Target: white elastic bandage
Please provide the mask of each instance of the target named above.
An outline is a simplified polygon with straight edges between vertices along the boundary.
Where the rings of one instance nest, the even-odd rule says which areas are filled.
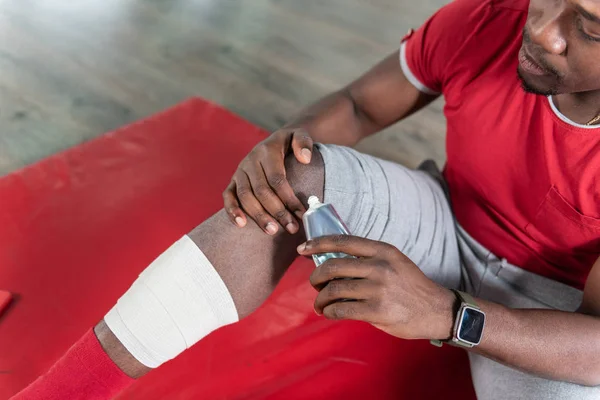
[[[205,255],[188,236],[183,236],[144,270],[130,288],[107,314],[104,319],[110,329],[129,352],[141,363],[148,367],[154,368],[175,357],[207,335],[218,328],[238,321],[238,314],[230,293],[219,275]]]

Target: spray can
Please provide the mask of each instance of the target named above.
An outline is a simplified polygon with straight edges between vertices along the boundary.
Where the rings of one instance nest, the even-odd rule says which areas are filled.
[[[314,196],[310,196],[308,200],[309,208],[303,217],[303,222],[307,240],[323,236],[336,235],[341,234],[350,235],[350,231],[339,216],[334,208],[331,204],[324,204],[319,201],[318,197]],[[326,253],[313,255],[313,259],[317,267],[330,258],[337,258],[354,257],[343,253]]]

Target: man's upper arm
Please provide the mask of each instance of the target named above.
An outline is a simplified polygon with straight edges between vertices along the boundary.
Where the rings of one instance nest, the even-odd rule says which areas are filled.
[[[431,95],[420,91],[408,81],[401,68],[398,50],[387,57],[358,79],[352,83],[344,90],[351,98],[356,106],[356,111],[359,115],[369,126],[371,132],[380,130],[404,118],[420,109],[435,99],[438,95]]]
[[[584,290],[584,295],[582,303],[577,312],[579,312],[590,315],[600,316],[600,257],[595,263],[591,270],[586,282]]]
[[[444,92],[448,82],[456,76],[455,70],[466,70],[461,65],[461,61],[465,56],[463,49],[471,49],[466,44],[485,18],[491,6],[490,0],[455,0],[443,7],[430,18],[418,29],[405,37],[398,51],[394,52],[360,78],[347,87],[344,92],[352,98],[359,112],[369,125],[370,132],[384,128],[422,108]]]

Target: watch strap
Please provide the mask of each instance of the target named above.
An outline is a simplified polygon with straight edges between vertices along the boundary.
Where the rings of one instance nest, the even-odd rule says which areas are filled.
[[[473,297],[468,293],[457,290],[452,289],[460,303],[457,309],[455,316],[455,324],[458,317],[459,319],[459,314],[462,308],[462,304],[465,304],[474,308],[480,309]],[[437,347],[442,347],[444,342],[452,341],[452,343],[458,346],[465,348],[471,348],[474,346],[457,340],[453,340],[453,337],[448,340],[442,340],[436,339],[430,340],[431,344]]]
[[[461,302],[466,304],[472,307],[479,309],[479,307],[473,297],[469,294],[468,293],[456,290],[452,290],[457,296]]]

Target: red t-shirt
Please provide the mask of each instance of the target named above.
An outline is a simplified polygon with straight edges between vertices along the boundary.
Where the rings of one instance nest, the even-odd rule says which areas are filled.
[[[518,54],[522,41],[522,30],[527,18],[528,0],[456,0],[436,13],[422,27],[403,42],[401,49],[401,64],[406,77],[421,91],[443,93],[446,103],[444,110],[447,121],[447,162],[444,173],[450,188],[451,202],[458,221],[474,238],[495,254],[524,269],[582,289],[593,264],[600,254],[600,129],[574,123],[559,112],[549,97],[533,95],[522,90],[517,76]]]

